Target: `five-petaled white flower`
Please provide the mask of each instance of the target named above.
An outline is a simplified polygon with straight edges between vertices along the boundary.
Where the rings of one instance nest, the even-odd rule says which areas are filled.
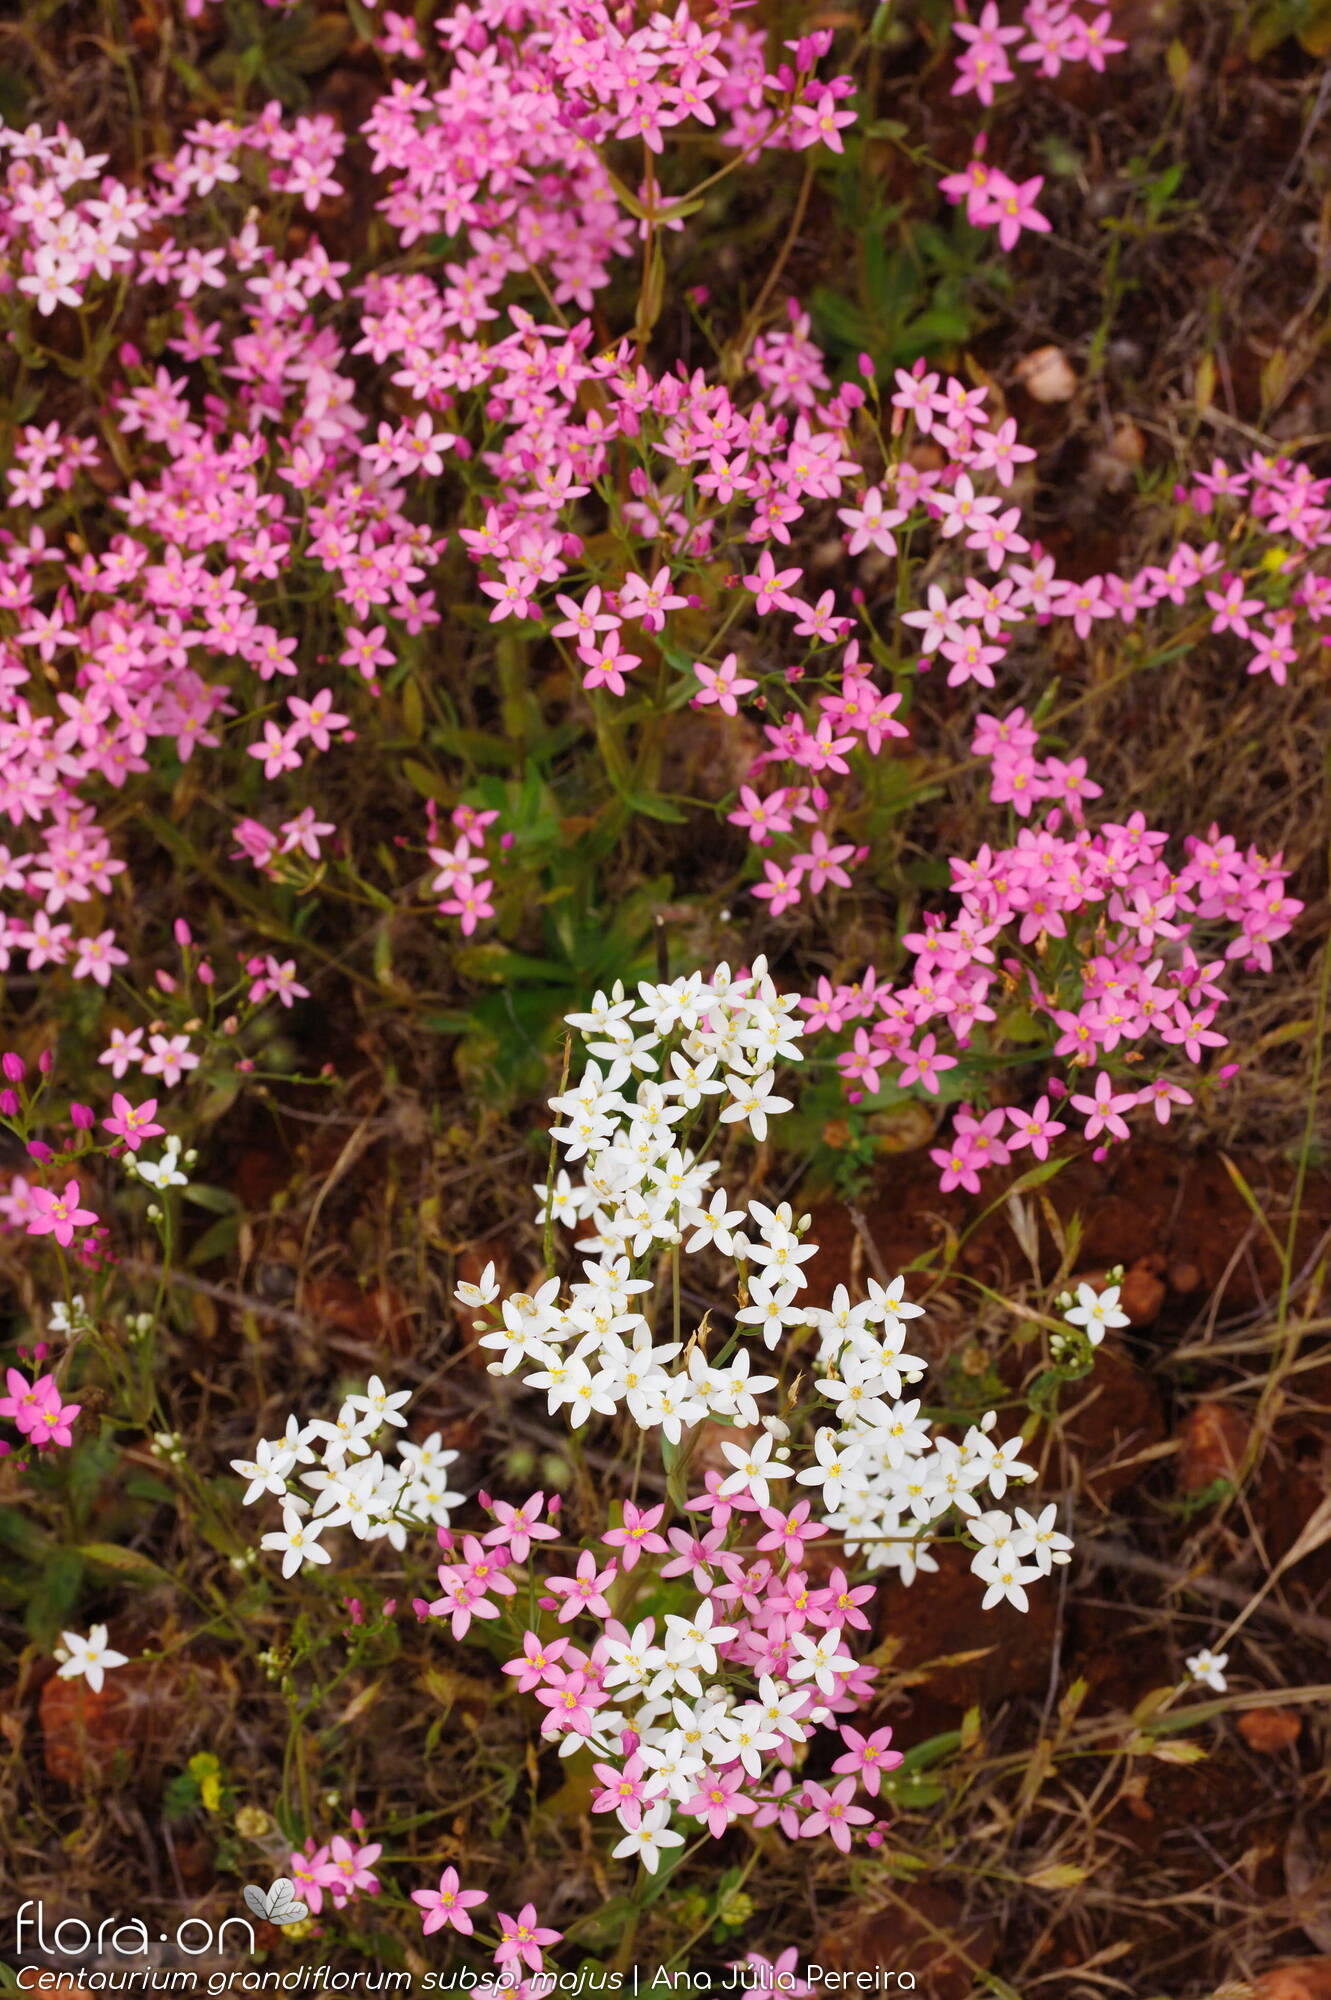
[[[1198,1654],[1187,1659],[1186,1664],[1193,1681],[1206,1686],[1219,1693],[1224,1693],[1227,1688],[1227,1680],[1224,1672],[1228,1659],[1228,1653],[1215,1654],[1204,1648]]]
[[[61,1645],[56,1654],[62,1663],[58,1669],[58,1677],[64,1679],[85,1678],[92,1692],[101,1692],[105,1671],[127,1663],[128,1657],[108,1645],[108,1627],[104,1624],[93,1625],[87,1637],[68,1631],[61,1632]]]

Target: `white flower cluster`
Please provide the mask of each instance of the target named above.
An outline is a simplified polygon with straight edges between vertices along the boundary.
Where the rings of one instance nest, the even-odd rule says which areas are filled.
[[[969,1428],[960,1443],[934,1432],[917,1398],[905,1399],[905,1389],[924,1375],[925,1363],[904,1350],[905,1321],[922,1311],[903,1299],[904,1282],[898,1278],[889,1288],[870,1282],[868,1299],[852,1307],[844,1286],[837,1288],[831,1308],[810,1314],[819,1338],[817,1390],[835,1412],[835,1424],[818,1430],[814,1441],[815,1463],[797,1476],[801,1482],[820,1485],[827,1527],[843,1536],[847,1553],[862,1555],[869,1569],[896,1568],[904,1582],[938,1565],[929,1553],[927,1529],[955,1510],[968,1517],[972,1528],[982,1527],[983,1546],[975,1556],[976,1571],[1002,1595],[1025,1606],[1010,1541],[1018,1525],[997,1509],[982,1514],[980,1491],[1001,1499],[1008,1484],[1034,1478],[1033,1470],[1020,1461],[1021,1439],[993,1440],[994,1412]],[[991,1539],[1005,1566],[991,1575]]]
[[[76,1334],[94,1329],[94,1323],[88,1312],[84,1295],[75,1293],[69,1302],[58,1300],[50,1307],[48,1315],[48,1328],[51,1334],[70,1338]]]
[[[529,1386],[545,1390],[551,1415],[564,1408],[572,1426],[626,1407],[639,1426],[660,1430],[672,1444],[706,1417],[753,1426],[761,1419],[755,1397],[776,1385],[775,1376],[750,1373],[750,1353],[741,1347],[725,1365],[709,1363],[700,1333],[679,1365],[683,1342],[659,1342],[639,1302],[655,1286],[634,1270],[668,1248],[692,1255],[711,1245],[755,1270],[737,1324],[775,1346],[783,1324],[805,1318],[793,1304],[811,1248],[801,1247],[789,1207],[731,1209],[722,1190],[709,1191],[718,1167],[679,1142],[678,1124],[705,1107],[720,1125],[742,1123],[761,1141],[769,1118],[792,1107],[774,1092],[774,1062],[800,1059],[795,998],[778,996],[760,958],[749,976],[733,977],[724,965],[706,982],[699,972],[666,985],[641,984],[637,999],[597,994],[591,1011],[568,1016],[568,1025],[585,1034],[591,1060],[577,1085],[550,1101],[561,1121],[552,1132],[570,1164],[584,1162],[580,1182],[561,1170],[550,1192],[554,1217],[568,1224],[591,1221],[594,1233],[582,1239],[582,1273],[562,1300],[560,1279],[502,1301],[499,1324],[482,1333],[480,1344],[500,1356],[490,1371],[509,1374],[522,1366]],[[456,1296],[469,1307],[493,1304],[499,1289],[490,1266],[478,1285],[460,1284]],[[740,1228],[750,1217],[758,1229],[753,1240]],[[538,1187],[543,1217],[548,1190]]]
[[[635,1001],[619,986],[567,1023],[584,1035],[590,1060],[578,1083],[550,1101],[560,1121],[551,1134],[582,1179],[560,1170],[549,1193],[556,1220],[593,1227],[580,1241],[581,1273],[565,1291],[557,1277],[500,1303],[498,1317],[476,1321],[494,1373],[516,1371],[574,1426],[625,1408],[640,1427],[660,1430],[672,1446],[704,1418],[762,1430],[756,1441],[721,1445],[731,1468],[718,1489],[768,1507],[777,1481],[820,1489],[823,1523],[872,1569],[893,1567],[905,1582],[937,1564],[928,1553],[929,1529],[956,1511],[981,1543],[972,1566],[987,1585],[986,1606],[1005,1598],[1025,1609],[1024,1583],[1066,1558],[1072,1544],[1054,1529],[1052,1507],[1036,1518],[982,1506],[1035,1473],[1020,1460],[1021,1440],[995,1441],[993,1411],[958,1441],[936,1434],[907,1390],[924,1376],[926,1363],[905,1351],[906,1322],[923,1310],[903,1300],[904,1280],[868,1285],[869,1297],[855,1305],[841,1286],[827,1310],[801,1303],[806,1262],[816,1254],[788,1205],[730,1208],[725,1190],[712,1186],[718,1167],[685,1144],[688,1123],[745,1123],[758,1139],[790,1102],[774,1093],[774,1063],[801,1060],[793,1000],[776,994],[761,957],[747,976],[718,971],[640,987]],[[649,1312],[656,1288],[643,1269],[715,1245],[742,1268],[741,1300],[721,1360],[708,1360],[705,1324],[688,1342],[658,1341]],[[758,1397],[777,1386],[777,1376],[753,1372],[739,1335],[760,1335],[767,1349],[810,1327],[818,1337],[817,1391],[836,1419],[815,1434],[812,1462],[792,1474],[782,1421],[759,1410]],[[1116,1290],[1098,1296],[1084,1284],[1069,1318],[1095,1343],[1105,1326],[1119,1324]],[[491,1265],[478,1284],[460,1284],[456,1295],[467,1306],[493,1307],[499,1291]]]
[[[243,1502],[249,1506],[269,1494],[282,1500],[282,1528],[263,1535],[261,1548],[282,1552],[284,1577],[293,1576],[305,1563],[327,1564],[332,1557],[319,1539],[326,1530],[347,1524],[360,1541],[386,1539],[397,1551],[405,1548],[409,1532],[426,1524],[447,1527],[452,1512],[467,1497],[448,1488],[447,1472],[459,1454],[443,1448],[437,1431],[420,1444],[398,1439],[395,1460],[386,1459],[373,1441],[385,1423],[403,1429],[410,1391],[390,1393],[378,1376],[372,1376],[364,1392],[346,1397],[335,1420],[316,1419],[303,1424],[292,1414],[280,1439],[258,1441],[253,1458],[231,1460],[232,1468],[248,1483]]]

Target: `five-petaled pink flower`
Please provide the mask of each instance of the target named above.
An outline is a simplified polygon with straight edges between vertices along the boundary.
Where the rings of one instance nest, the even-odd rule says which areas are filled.
[[[57,1244],[65,1248],[71,1243],[75,1230],[88,1227],[98,1221],[97,1212],[80,1206],[80,1185],[77,1179],[70,1179],[60,1194],[41,1187],[31,1189],[31,1199],[34,1210],[27,1222],[27,1233],[34,1235],[53,1234]]]
[[[412,1890],[412,1900],[425,1911],[422,1923],[423,1934],[428,1935],[444,1927],[450,1927],[465,1935],[473,1935],[475,1923],[468,1913],[468,1909],[488,1900],[486,1892],[461,1888],[456,1867],[449,1866],[441,1873],[437,1890]]]

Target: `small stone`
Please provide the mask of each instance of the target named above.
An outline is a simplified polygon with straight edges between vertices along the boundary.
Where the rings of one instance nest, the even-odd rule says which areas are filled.
[[[1014,371],[1015,378],[1035,401],[1046,404],[1067,402],[1075,395],[1078,385],[1077,377],[1066,356],[1060,348],[1050,345],[1034,350],[1018,362]]]
[[[1302,1727],[1302,1717],[1287,1708],[1254,1708],[1243,1713],[1238,1719],[1237,1727],[1240,1734],[1251,1749],[1262,1755],[1273,1755],[1292,1746],[1298,1740]]]

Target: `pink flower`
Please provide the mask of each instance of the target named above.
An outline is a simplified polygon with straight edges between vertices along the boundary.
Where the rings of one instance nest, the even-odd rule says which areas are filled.
[[[188,1035],[181,1034],[169,1038],[155,1033],[150,1036],[149,1053],[141,1060],[144,1074],[161,1075],[165,1085],[169,1087],[175,1084],[184,1073],[199,1066],[199,1057],[190,1050]]]
[[[1149,1105],[1153,1108],[1157,1121],[1162,1125],[1169,1123],[1174,1107],[1193,1103],[1192,1095],[1182,1086],[1161,1078],[1137,1092],[1136,1102],[1140,1105]]]
[[[1102,1131],[1108,1131],[1113,1137],[1124,1139],[1128,1138],[1128,1127],[1121,1113],[1138,1103],[1137,1092],[1130,1091],[1115,1095],[1111,1078],[1107,1072],[1101,1071],[1096,1075],[1094,1095],[1075,1094],[1070,1097],[1071,1106],[1086,1117],[1085,1135],[1088,1140],[1096,1138]]]
[[[457,1869],[450,1865],[441,1874],[437,1890],[419,1890],[411,1892],[412,1900],[425,1911],[422,1926],[423,1934],[427,1935],[449,1926],[465,1936],[474,1934],[474,1923],[468,1912],[469,1908],[487,1901],[486,1892],[460,1888]]]
[[[142,1060],[141,1046],[144,1030],[140,1027],[127,1032],[114,1027],[110,1030],[110,1044],[98,1058],[99,1063],[111,1066],[113,1077],[117,1080],[122,1078],[131,1064]]]
[[[1035,1158],[1042,1161],[1048,1158],[1050,1141],[1066,1130],[1066,1126],[1051,1117],[1049,1096],[1043,1094],[1030,1111],[1024,1111],[1008,1106],[1006,1114],[1014,1129],[1006,1142],[1013,1151],[1030,1145]]]
[[[329,749],[332,732],[345,729],[350,718],[334,710],[331,689],[323,688],[308,703],[296,696],[288,697],[288,705],[294,720],[288,735],[293,742],[307,736],[316,749],[323,751]]]
[[[786,588],[803,576],[803,569],[796,566],[777,573],[771,551],[765,549],[760,556],[756,571],[742,578],[744,587],[755,594],[757,612],[761,614],[776,606],[787,609],[795,608]]]
[[[959,1186],[968,1193],[978,1193],[980,1189],[978,1164],[970,1150],[958,1141],[952,1148],[936,1148],[930,1150],[930,1158],[941,1169],[939,1186],[941,1192],[948,1193]]]
[[[763,864],[767,880],[754,886],[751,893],[757,898],[767,900],[771,915],[775,917],[801,900],[801,872],[798,866],[783,868],[773,861],[768,861]]]
[[[32,1189],[32,1200],[35,1211],[27,1221],[27,1233],[33,1235],[53,1234],[58,1245],[65,1248],[71,1243],[75,1230],[87,1227],[99,1220],[96,1212],[79,1206],[80,1188],[78,1180],[70,1179],[60,1195],[41,1187]]]
[[[396,655],[383,644],[386,628],[379,624],[366,632],[350,626],[344,635],[347,642],[345,649],[339,656],[339,662],[357,668],[366,680],[373,680],[377,667],[391,665]]]
[[[271,780],[286,771],[299,768],[301,761],[300,753],[295,746],[299,739],[297,731],[284,732],[276,722],[270,719],[264,724],[264,737],[262,742],[249,746],[248,754],[263,762],[265,778]]]
[[[355,1845],[340,1834],[334,1836],[329,1846],[327,1858],[316,1872],[339,1906],[349,1901],[356,1892],[378,1895],[380,1886],[370,1867],[383,1850],[380,1843]]]
[[[1014,247],[1023,229],[1043,233],[1050,232],[1052,225],[1035,206],[1035,199],[1043,185],[1043,177],[1038,175],[1018,184],[995,168],[990,173],[971,219],[981,226],[997,225],[1000,247],[1006,252]]]
[[[73,975],[76,979],[91,977],[103,989],[109,986],[114,966],[128,963],[128,954],[114,944],[114,930],[108,929],[93,937],[83,937],[78,940]]]
[[[152,1097],[136,1108],[121,1092],[113,1094],[112,1105],[113,1116],[103,1119],[103,1126],[121,1140],[131,1152],[136,1152],[145,1140],[162,1134],[165,1128],[152,1120],[159,1100]]]
[[[720,666],[714,669],[700,661],[694,662],[693,671],[700,684],[700,691],[692,698],[692,706],[699,707],[714,703],[719,705],[723,713],[729,716],[738,715],[738,698],[754,690],[758,684],[755,680],[739,677],[737,655],[733,652],[726,655]]]
[[[785,1995],[787,2000],[804,2000],[815,1990],[798,1976],[798,1948],[791,1946],[773,1961],[756,1951],[750,1951],[740,1963],[758,1977],[745,1978],[745,1989],[776,1999],[777,1994]]]
[[[518,1509],[503,1500],[494,1501],[493,1508],[497,1525],[486,1532],[482,1539],[487,1545],[507,1548],[515,1562],[524,1562],[534,1540],[557,1539],[559,1531],[550,1524],[541,1522],[539,1518],[544,1504],[544,1492],[531,1495]],[[568,1642],[557,1642],[562,1647]]]
[[[522,1655],[504,1663],[501,1670],[506,1674],[516,1677],[518,1692],[527,1693],[540,1686],[568,1650],[571,1642],[566,1636],[543,1643],[537,1634],[529,1631],[524,1635]]]
[[[903,1762],[902,1754],[888,1748],[894,1733],[890,1727],[882,1727],[866,1737],[849,1725],[842,1725],[840,1734],[849,1749],[832,1764],[835,1773],[849,1772],[855,1775],[872,1796],[878,1796],[881,1774],[896,1768]]]
[[[579,1557],[575,1577],[552,1577],[548,1579],[548,1588],[564,1600],[559,1611],[559,1622],[565,1623],[585,1610],[603,1619],[611,1615],[611,1608],[604,1593],[617,1575],[617,1565],[612,1561],[605,1570],[598,1572],[595,1555],[589,1550],[584,1550]]]
[[[635,1567],[644,1553],[668,1553],[669,1543],[655,1531],[664,1514],[664,1503],[641,1510],[630,1500],[623,1503],[623,1525],[608,1530],[600,1539],[603,1545],[620,1549],[622,1569],[627,1573]]]
[[[598,643],[585,643],[578,648],[578,657],[588,667],[582,678],[583,688],[590,690],[605,685],[614,695],[621,696],[627,691],[624,676],[641,664],[641,657],[622,651],[620,632],[616,629]]]
[[[936,1038],[931,1034],[923,1037],[917,1050],[910,1053],[898,1078],[899,1087],[905,1089],[918,1081],[925,1091],[935,1096],[939,1094],[938,1072],[957,1066],[958,1059],[936,1052]]]
[[[502,1940],[494,1955],[496,1966],[517,1959],[535,1973],[540,1970],[543,1947],[560,1941],[563,1934],[551,1928],[537,1926],[535,1905],[529,1902],[522,1909],[516,1918],[500,1913],[498,1920]]]
[[[831,1791],[812,1781],[806,1781],[804,1789],[806,1801],[815,1808],[800,1826],[800,1836],[810,1838],[826,1831],[841,1852],[850,1852],[853,1826],[873,1824],[874,1814],[867,1809],[852,1804],[857,1784],[853,1777],[846,1777]]]
[[[297,980],[295,959],[280,963],[270,954],[264,958],[264,975],[253,983],[250,994],[251,1000],[257,1004],[269,995],[275,995],[284,1009],[291,1009],[296,998],[309,997],[309,990]]]
[[[736,1765],[725,1771],[708,1770],[700,1774],[698,1790],[683,1802],[680,1810],[703,1821],[714,1838],[719,1838],[736,1817],[754,1813],[756,1804],[745,1795],[746,1774],[741,1766]]]
[[[18,1369],[10,1367],[6,1372],[6,1395],[0,1398],[0,1416],[9,1418],[23,1435],[27,1436],[36,1428],[43,1402],[43,1384],[49,1377],[32,1382]]]
[[[53,1377],[46,1375],[34,1385],[39,1394],[37,1415],[28,1432],[31,1441],[38,1451],[55,1447],[70,1448],[73,1442],[72,1425],[83,1407],[77,1404],[63,1405]]]

